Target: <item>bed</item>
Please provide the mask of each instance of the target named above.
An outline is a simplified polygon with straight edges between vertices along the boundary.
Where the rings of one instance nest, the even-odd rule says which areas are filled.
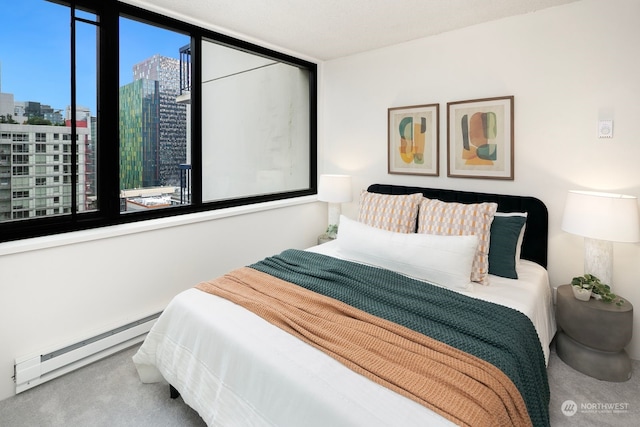
[[[546,375],[550,343],[556,331],[547,272],[547,209],[539,199],[527,197],[375,184],[361,194],[358,221],[342,217],[337,240],[304,250],[288,250],[178,294],[169,304],[133,358],[142,382],[167,381],[209,426],[347,426],[548,425],[549,390]],[[463,223],[481,211],[488,237],[484,256],[479,232],[443,230],[435,219],[443,214],[447,217],[464,214]],[[476,265],[483,256],[492,263],[483,270]],[[351,327],[337,323],[344,317]]]

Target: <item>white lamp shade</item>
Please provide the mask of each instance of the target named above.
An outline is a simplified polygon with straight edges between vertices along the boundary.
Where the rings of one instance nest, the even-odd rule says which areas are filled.
[[[608,193],[585,191],[569,191],[566,201],[562,224],[562,229],[567,232],[589,238],[615,242],[640,242],[640,223],[637,198],[632,196]]]
[[[350,202],[352,199],[351,184],[351,176],[347,175],[331,175],[325,174],[320,176],[318,191],[318,200],[333,203],[337,203]]]

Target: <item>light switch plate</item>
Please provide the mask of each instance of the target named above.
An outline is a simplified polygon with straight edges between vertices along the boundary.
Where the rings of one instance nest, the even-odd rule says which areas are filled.
[[[599,120],[598,125],[598,138],[612,138],[613,136],[613,120]]]

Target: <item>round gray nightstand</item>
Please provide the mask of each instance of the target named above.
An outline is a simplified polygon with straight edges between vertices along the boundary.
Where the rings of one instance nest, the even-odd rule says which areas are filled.
[[[557,288],[556,311],[556,319],[558,327],[558,332],[556,336],[556,351],[561,360],[573,368],[585,374],[601,380],[619,382],[628,380],[631,376],[631,361],[624,348],[630,342],[632,334],[633,306],[626,300],[620,307],[614,303],[608,304],[592,298],[588,301],[581,301],[575,298],[570,285],[562,285]]]

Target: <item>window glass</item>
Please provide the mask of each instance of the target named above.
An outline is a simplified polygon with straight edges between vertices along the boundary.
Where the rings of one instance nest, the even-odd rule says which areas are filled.
[[[93,14],[79,10],[75,10],[75,17],[80,19],[75,19],[75,91],[76,103],[75,108],[76,156],[76,208],[79,213],[97,210],[99,206],[97,190],[98,183],[97,170],[98,131],[97,126],[97,97],[96,93],[97,81],[97,72],[96,67],[98,56],[97,48],[98,38],[97,16]],[[65,114],[65,124],[70,127],[73,117],[70,105]],[[64,182],[71,188],[72,182],[68,179]],[[66,164],[70,164],[70,160],[62,159]],[[50,136],[51,141],[56,140]],[[65,207],[70,206],[65,202]]]
[[[184,196],[192,191],[181,178],[181,165],[188,163],[190,145],[188,141],[188,104],[180,99],[180,49],[191,42],[188,36],[122,17],[120,23],[120,171],[120,187],[123,211],[128,212],[175,206],[189,203]]]
[[[0,153],[12,153],[12,164],[0,163],[0,177],[30,175],[30,185],[36,186],[36,175],[41,186],[46,177],[54,175],[70,178],[72,169],[69,161],[62,170],[58,160],[38,153],[46,153],[53,149],[53,142],[63,135],[65,152],[71,152],[72,135],[71,110],[71,70],[72,60],[70,48],[71,30],[70,24],[71,15],[69,7],[44,0],[23,0],[12,5],[4,11],[10,14],[10,19],[2,19],[0,26],[0,40],[11,40],[20,34],[20,48],[6,47],[12,49],[7,53],[0,47],[2,90],[0,94],[0,133],[6,135],[11,134],[12,145],[3,138],[0,144]],[[91,140],[89,126],[81,123],[90,123],[96,111],[96,26],[89,24],[76,22],[77,62],[77,73],[81,81],[78,85],[77,103],[85,106],[79,108],[77,138],[77,212],[88,211],[87,194],[95,192],[95,176],[89,177],[87,163],[92,161],[90,148]],[[47,203],[42,193],[33,191],[34,203],[0,203],[0,222],[15,219],[23,219],[36,216],[36,207]],[[13,200],[25,192],[15,192],[8,186],[0,186],[0,200],[6,199]],[[55,191],[71,193],[71,179],[66,179]],[[38,216],[53,214],[57,212],[38,209]],[[69,198],[65,203],[66,212],[71,212],[71,203]],[[17,165],[36,165],[42,165],[31,168]]]
[[[205,39],[202,46],[202,173],[203,201],[213,201],[306,189],[310,187],[309,157],[310,153],[309,134],[309,76],[307,70],[269,58],[227,47]]]

